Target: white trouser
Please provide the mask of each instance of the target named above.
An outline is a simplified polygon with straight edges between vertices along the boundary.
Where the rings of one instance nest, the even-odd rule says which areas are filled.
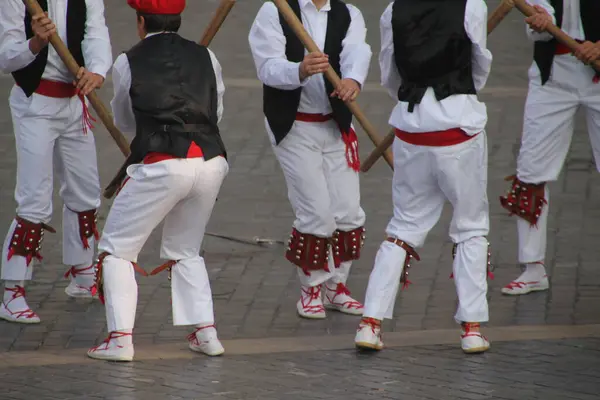
[[[452,241],[458,245],[453,270],[459,303],[455,318],[459,322],[484,322],[488,320],[487,287],[487,269],[488,247],[486,236],[489,230],[489,217],[487,193],[487,145],[485,131],[478,136],[458,145],[443,147],[432,147],[411,145],[398,139],[394,141],[394,166],[393,189],[394,215],[386,229],[387,235],[404,241],[415,248],[422,247],[427,235],[440,218],[446,198],[452,204],[454,211],[449,234]],[[366,295],[364,316],[379,319],[392,318],[395,300],[406,254],[405,250],[393,243],[384,241],[377,254],[374,267],[370,277]],[[419,268],[419,263],[413,263],[413,268]]]
[[[168,160],[148,165],[138,164],[130,166],[127,171],[129,179],[116,198],[108,216],[99,245],[99,253],[107,252],[112,255],[105,258],[103,265],[103,274],[107,321],[109,331],[133,329],[137,302],[137,287],[132,262],[136,262],[141,249],[156,226],[164,219],[161,253],[161,259],[178,261],[172,268],[172,304],[174,325],[191,325],[214,322],[212,296],[207,272],[203,258],[199,256],[206,227],[222,183],[228,171],[228,164],[222,156],[206,161],[202,158]]]
[[[90,249],[84,249],[81,239],[77,212],[95,209],[100,206],[100,189],[94,136],[90,130],[84,135],[82,117],[83,107],[79,98],[61,99],[46,97],[35,93],[28,99],[20,87],[14,86],[9,100],[16,142],[17,156],[17,181],[15,195],[18,216],[34,223],[49,223],[52,217],[53,177],[53,166],[57,170],[60,180],[60,195],[64,203],[63,212],[63,263],[70,266],[81,265],[91,265],[94,254],[94,237],[89,239]],[[34,261],[27,267],[25,257],[15,256],[7,261],[7,251],[16,223],[12,223],[4,243],[2,258],[2,280],[30,280]]]
[[[271,138],[275,154],[282,168],[286,181],[288,192],[288,197],[296,217],[293,225],[299,232],[324,237],[331,237],[336,230],[349,231],[364,226],[365,214],[360,205],[359,175],[348,166],[346,158],[346,148],[337,125],[333,120],[319,123],[296,121],[288,134],[278,145],[274,144],[273,135],[267,122],[267,130]],[[337,275],[339,280],[345,282],[350,270],[350,263],[343,263],[346,265],[338,269],[330,268],[330,273],[323,271],[311,271],[310,277],[299,270],[300,283],[305,286],[315,286]],[[330,266],[334,264],[330,260]]]
[[[539,68],[534,62],[529,71],[529,89],[525,107],[523,133],[517,164],[517,177],[524,182],[535,184],[554,181],[558,178],[569,150],[574,129],[575,115],[579,107],[583,106],[586,112],[586,119],[590,141],[597,168],[600,172],[600,84],[593,84],[594,71],[571,55],[557,55],[554,60],[550,79],[542,87]],[[525,263],[544,261],[546,249],[546,230],[548,214],[548,205],[538,220],[537,226],[531,226],[524,220],[518,218],[519,250],[519,263]],[[549,195],[547,187],[545,194]]]

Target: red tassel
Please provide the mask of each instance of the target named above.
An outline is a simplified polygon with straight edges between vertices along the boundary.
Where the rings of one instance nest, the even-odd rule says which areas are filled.
[[[90,248],[89,243],[87,239],[84,235],[81,235],[81,237],[84,249],[86,249],[86,250]]]
[[[92,116],[86,103],[83,95],[79,95],[79,97],[82,103],[83,107],[83,112],[82,116],[83,124],[83,132],[86,136],[87,134],[89,129],[93,129],[95,128],[92,122],[97,122],[97,120]]]
[[[349,131],[350,132],[342,133],[342,137],[346,147],[346,159],[349,166],[356,172],[360,172],[360,162],[358,150],[358,139],[355,130],[351,127]]]
[[[593,83],[596,84],[600,82],[600,75],[598,74],[596,74],[593,79]]]
[[[412,283],[410,280],[406,279],[403,283],[402,288],[402,290],[404,290],[408,288]]]

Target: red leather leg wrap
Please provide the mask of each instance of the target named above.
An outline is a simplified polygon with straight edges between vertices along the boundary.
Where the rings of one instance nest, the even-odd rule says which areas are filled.
[[[325,238],[303,233],[293,229],[292,233],[288,242],[288,248],[286,254],[286,259],[303,270],[306,275],[310,276],[310,271],[319,270],[329,271],[328,261],[329,255],[329,247],[332,242],[332,238]]]
[[[79,212],[78,213],[78,219],[80,232],[80,236],[84,249],[89,249],[90,247],[88,239],[93,236],[97,241],[99,238],[99,234],[97,228],[97,210],[95,209]]]
[[[334,261],[336,268],[343,262],[355,260],[360,258],[361,249],[364,244],[366,230],[363,226],[350,231],[342,231],[338,230],[334,233],[333,240]]]
[[[411,267],[411,262],[413,258],[420,262],[420,257],[413,247],[401,240],[389,236],[386,240],[399,246],[405,250],[406,254],[404,262],[403,269],[400,281],[402,284],[402,288],[403,290],[408,287],[408,286],[413,283],[408,280],[409,270]]]
[[[57,232],[51,227],[42,223],[34,223],[18,216],[16,218],[17,224],[12,236],[8,249],[7,261],[9,260],[15,255],[26,257],[27,266],[29,266],[34,257],[35,258],[41,261],[43,259],[40,253],[41,248],[41,244],[43,240],[44,230],[47,230],[53,233]]]
[[[518,216],[529,222],[532,226],[536,225],[543,208],[547,203],[545,196],[545,183],[537,184],[531,184],[520,181],[516,176],[506,177],[506,180],[512,180],[512,186],[505,196],[501,196],[500,200],[502,207],[509,211],[510,213]]]

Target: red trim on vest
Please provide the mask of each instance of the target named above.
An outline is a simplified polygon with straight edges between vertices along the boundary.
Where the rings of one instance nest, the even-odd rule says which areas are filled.
[[[158,162],[172,159],[177,158],[169,154],[156,152],[149,152],[143,160],[143,164],[152,164]],[[203,157],[203,153],[201,148],[193,141],[189,146],[187,154],[185,158],[199,158]]]
[[[467,141],[477,136],[477,135],[470,136],[461,129],[459,128],[454,128],[449,130],[418,133],[411,133],[397,129],[395,129],[396,137],[405,142],[414,145],[438,147],[449,146],[456,145]]]
[[[360,169],[360,162],[358,150],[358,141],[356,133],[352,127],[347,133],[343,131],[339,124],[338,124],[346,150],[346,159],[349,167],[358,172]],[[329,114],[325,115],[321,114],[313,114],[297,112],[296,115],[296,121],[322,123],[333,119],[333,114]]]

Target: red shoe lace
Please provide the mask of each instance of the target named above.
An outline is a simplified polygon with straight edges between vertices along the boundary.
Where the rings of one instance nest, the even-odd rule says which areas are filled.
[[[108,337],[99,345],[91,349],[92,352],[97,351],[107,351],[110,343],[113,339],[117,339],[122,337],[131,336],[132,336],[132,333],[129,333],[117,331],[112,331],[114,332],[110,332]],[[122,348],[125,346],[120,345],[115,346],[118,348]],[[101,346],[105,346],[104,348],[100,348]]]
[[[513,281],[506,285],[505,288],[510,289],[518,289],[522,288],[527,285],[539,284],[539,281],[530,281],[526,282],[520,281]]]
[[[338,295],[345,295],[349,297],[351,296],[351,293],[347,287],[342,283],[338,283],[335,289],[331,289],[326,284],[325,286],[327,290],[326,296],[330,303],[336,305],[349,309],[360,309],[364,306],[359,302],[351,298],[343,303],[335,303],[335,300]],[[328,292],[336,292],[331,299]]]
[[[13,288],[5,288],[6,291],[13,292],[12,299],[6,303],[4,301],[3,304],[8,312],[13,316],[14,316],[18,319],[23,318],[29,319],[37,317],[37,314],[29,308],[21,311],[13,312],[9,309],[9,304],[16,299],[20,297],[24,298],[26,293],[24,287],[17,285]]]
[[[310,305],[312,301],[320,299],[321,293],[321,289],[318,285],[314,287],[310,287],[307,292],[303,287],[302,290],[303,294],[306,294],[306,297],[302,295],[301,298],[301,303],[304,312],[308,313],[317,314],[324,312],[325,310],[322,304],[318,305]],[[309,300],[306,302],[304,301]]]
[[[376,335],[381,338],[382,337],[381,330],[381,323],[379,320],[372,318],[362,318],[358,329],[359,331],[363,329],[368,327],[371,329],[373,334]],[[379,332],[376,331],[379,330]]]
[[[480,333],[482,332],[475,332],[471,329],[476,328],[480,328],[480,324],[478,323],[463,323],[462,325],[464,332],[461,336],[461,338],[463,338],[475,336],[480,337],[486,340],[488,339]]]
[[[216,330],[216,326],[214,324],[210,325],[201,327],[195,329],[195,331],[187,336],[187,340],[193,344],[197,346],[201,345],[197,337],[197,333],[202,330],[209,328],[215,328]]]

